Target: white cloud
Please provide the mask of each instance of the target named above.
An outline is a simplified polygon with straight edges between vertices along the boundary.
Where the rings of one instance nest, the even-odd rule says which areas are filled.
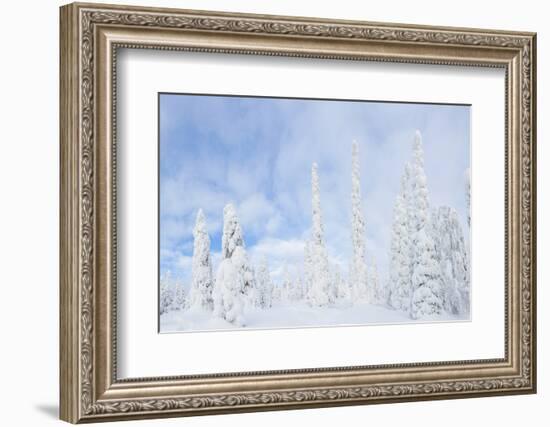
[[[276,231],[281,222],[281,215],[273,203],[268,200],[264,194],[260,193],[255,193],[246,198],[238,205],[238,214],[244,230],[255,233],[268,231],[270,234]]]
[[[274,238],[267,238],[260,241],[250,249],[251,255],[255,257],[261,257],[266,256],[270,258],[272,257],[280,259],[295,259],[303,256],[304,246],[304,242],[299,239],[292,239],[286,240]]]

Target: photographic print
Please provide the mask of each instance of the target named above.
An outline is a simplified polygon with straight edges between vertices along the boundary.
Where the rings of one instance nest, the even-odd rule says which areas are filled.
[[[471,291],[470,274],[470,105],[344,100],[159,93],[159,332],[185,332],[214,330],[288,328],[470,320]]]

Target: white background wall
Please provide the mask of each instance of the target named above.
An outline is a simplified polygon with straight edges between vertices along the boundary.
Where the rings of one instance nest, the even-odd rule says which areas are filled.
[[[0,393],[2,425],[44,426],[57,424],[58,380],[58,185],[59,168],[58,153],[58,7],[61,3],[55,0],[5,2],[2,6],[0,85],[0,198],[1,202],[0,215]],[[484,2],[468,0],[457,2],[427,1],[393,1],[371,2],[353,0],[319,1],[279,0],[275,1],[219,0],[145,1],[133,0],[134,4],[289,15],[533,31],[538,31],[538,190],[538,250],[539,256],[538,283],[539,319],[538,323],[539,391],[538,395],[483,398],[475,399],[245,414],[156,421],[129,422],[123,425],[171,425],[204,426],[227,425],[251,426],[308,425],[397,425],[401,423],[417,426],[519,425],[544,425],[543,417],[548,414],[550,377],[546,365],[550,352],[546,328],[550,321],[547,304],[550,300],[546,285],[550,271],[545,260],[550,251],[550,241],[543,238],[549,233],[550,195],[546,189],[550,176],[550,151],[545,144],[549,130],[543,118],[550,116],[550,100],[546,76],[550,75],[550,35],[544,3],[533,0]]]

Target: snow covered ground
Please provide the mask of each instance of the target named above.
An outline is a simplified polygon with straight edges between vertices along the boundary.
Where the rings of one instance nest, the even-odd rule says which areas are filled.
[[[364,303],[358,303],[352,306],[312,307],[304,303],[297,303],[290,305],[277,305],[269,309],[264,309],[249,308],[244,311],[245,326],[241,327],[235,325],[215,316],[210,312],[199,309],[177,310],[162,314],[160,318],[160,333],[239,329],[269,329],[307,327],[360,325],[375,324],[418,323],[446,321],[461,321],[469,319],[468,315],[456,316],[445,314],[417,321],[412,320],[406,313],[388,308],[383,306]]]

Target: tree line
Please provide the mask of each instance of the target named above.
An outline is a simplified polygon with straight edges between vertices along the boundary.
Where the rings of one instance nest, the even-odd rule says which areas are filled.
[[[175,286],[166,274],[161,281],[160,300],[160,314],[173,309],[180,310],[197,309],[204,310],[237,325],[246,325],[246,308],[270,309],[276,303],[289,304],[300,302],[317,307],[362,303],[382,305],[405,312],[413,319],[426,318],[444,313],[459,314],[469,313],[470,296],[469,255],[456,209],[445,206],[430,208],[421,134],[417,130],[414,140],[412,157],[405,165],[401,179],[401,187],[394,204],[388,280],[384,283],[379,280],[375,258],[367,262],[366,227],[361,193],[359,151],[358,143],[353,141],[351,157],[351,237],[352,252],[348,274],[344,276],[339,267],[330,263],[325,241],[322,214],[318,165],[313,163],[311,169],[311,235],[304,244],[303,270],[292,277],[285,266],[281,283],[275,285],[271,278],[267,259],[263,257],[255,268],[250,261],[245,246],[243,233],[234,204],[227,204],[223,209],[222,258],[215,274],[213,270],[209,236],[203,211],[198,209],[193,235],[194,241],[190,289],[187,296],[182,286]],[[469,208],[469,175],[465,194]]]

